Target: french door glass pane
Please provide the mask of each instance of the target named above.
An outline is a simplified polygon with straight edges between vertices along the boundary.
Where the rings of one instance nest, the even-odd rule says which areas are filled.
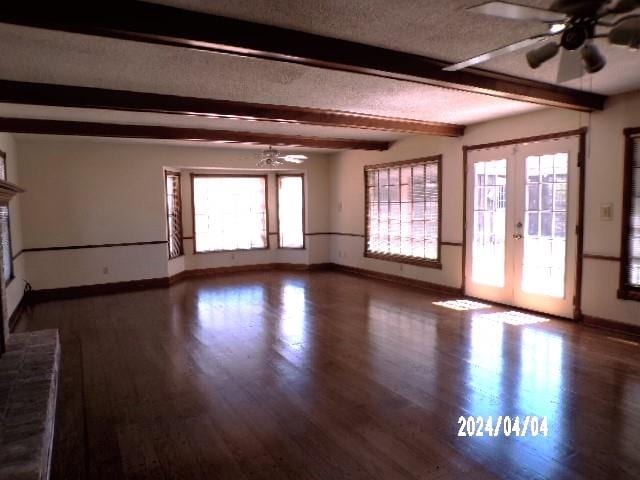
[[[567,199],[568,153],[558,153],[554,155],[532,156],[526,157],[526,176],[525,223],[523,231],[524,243],[522,278],[522,290],[526,292],[562,298],[565,292],[566,239],[567,229],[567,218],[566,211]]]
[[[475,283],[499,287],[503,287],[505,280],[505,267],[506,203],[506,186],[507,164],[506,159],[496,160],[474,163],[474,205],[472,259],[472,278]]]

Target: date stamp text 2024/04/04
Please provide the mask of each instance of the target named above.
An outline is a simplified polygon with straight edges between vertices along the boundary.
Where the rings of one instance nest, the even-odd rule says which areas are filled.
[[[458,429],[457,436],[462,437],[481,437],[485,436],[492,437],[523,437],[528,436],[535,437],[539,436],[546,437],[549,435],[549,431],[548,420],[546,416],[505,416],[501,415],[496,417],[490,416],[460,416],[457,421]]]

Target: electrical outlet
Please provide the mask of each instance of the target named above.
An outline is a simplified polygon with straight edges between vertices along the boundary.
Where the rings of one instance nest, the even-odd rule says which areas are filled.
[[[105,267],[102,268],[102,273],[105,275],[109,274],[109,268],[105,266]]]
[[[235,254],[232,253],[231,255],[231,259],[234,260],[235,260]]]

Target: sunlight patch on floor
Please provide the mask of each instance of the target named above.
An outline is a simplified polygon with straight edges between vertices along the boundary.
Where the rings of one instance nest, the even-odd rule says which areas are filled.
[[[455,310],[461,311],[476,310],[480,309],[491,308],[491,305],[481,303],[469,300],[451,300],[447,301],[433,302],[433,304],[439,306]]]
[[[510,325],[528,325],[548,322],[551,320],[547,318],[529,314],[516,311],[510,311],[506,312],[499,312],[488,314],[482,314],[475,318],[498,322]]]

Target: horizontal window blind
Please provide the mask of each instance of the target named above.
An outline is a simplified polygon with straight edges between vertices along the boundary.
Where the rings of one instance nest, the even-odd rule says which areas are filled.
[[[630,181],[631,185],[630,191],[629,210],[629,225],[627,238],[622,240],[627,241],[628,249],[628,261],[626,266],[628,283],[632,286],[640,288],[640,135],[632,137],[632,160],[630,172],[631,177]]]
[[[179,257],[184,253],[182,235],[182,209],[181,200],[180,177],[180,173],[167,172],[166,177],[166,200],[167,222],[169,259]]]
[[[0,207],[0,239],[2,243],[3,255],[2,262],[3,260],[3,273],[5,282],[13,278],[12,249],[10,235],[9,212],[8,206],[4,205]]]
[[[194,216],[194,236],[196,252],[246,250],[267,248],[267,225],[266,176],[206,176],[194,175],[192,179]]]
[[[7,205],[2,205],[0,208],[0,241],[2,244],[3,278],[6,283],[13,278],[13,269],[12,250],[10,226],[9,209]],[[6,159],[3,151],[0,157],[0,180],[7,181],[6,170]]]
[[[438,156],[429,159],[395,165],[368,166],[365,171],[366,185],[366,253],[387,256],[391,258],[435,261],[439,260],[440,184],[439,179],[440,160]]]

